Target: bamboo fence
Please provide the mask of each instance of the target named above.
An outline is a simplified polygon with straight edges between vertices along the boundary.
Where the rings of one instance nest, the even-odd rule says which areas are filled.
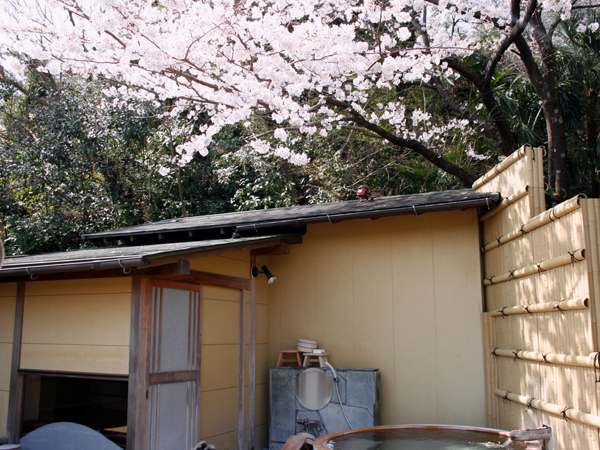
[[[483,227],[482,249],[484,265],[485,307],[482,317],[486,398],[486,422],[489,427],[509,430],[535,428],[548,424],[553,428],[553,437],[547,444],[548,449],[600,450],[600,414],[598,402],[600,383],[600,356],[598,344],[599,327],[596,314],[600,309],[600,262],[599,253],[600,231],[597,223],[600,218],[600,200],[575,197],[549,210],[545,208],[543,181],[543,149],[526,147],[520,149],[475,183],[474,188],[485,192],[499,191],[504,199],[498,207],[480,216]]]

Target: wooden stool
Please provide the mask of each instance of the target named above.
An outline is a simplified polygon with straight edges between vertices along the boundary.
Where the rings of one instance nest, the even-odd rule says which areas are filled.
[[[323,352],[325,353],[303,353],[304,356],[303,367],[308,367],[312,363],[318,362],[321,368],[327,368],[328,357],[329,353]]]
[[[302,363],[300,357],[300,351],[296,350],[278,350],[279,355],[277,363],[277,367],[281,366],[285,363],[297,363],[298,367],[302,367]],[[285,358],[289,355],[295,355],[295,358],[292,356]],[[293,357],[295,359],[289,359]]]

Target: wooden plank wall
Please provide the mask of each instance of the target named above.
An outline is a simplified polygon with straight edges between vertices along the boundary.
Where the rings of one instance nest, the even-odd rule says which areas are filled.
[[[486,424],[490,427],[508,430],[534,428],[547,424],[553,428],[553,437],[546,448],[555,449],[576,448],[582,450],[600,450],[598,429],[558,415],[546,413],[494,395],[493,389],[507,391],[598,416],[598,385],[596,381],[600,372],[592,367],[580,367],[552,364],[493,355],[494,349],[505,349],[588,357],[598,350],[596,312],[600,303],[600,263],[598,257],[600,234],[596,217],[600,218],[600,199],[579,199],[581,207],[538,228],[484,253],[484,277],[487,279],[585,248],[587,259],[485,287],[486,310],[482,315],[486,395]],[[525,148],[518,151],[524,154],[511,165],[496,171],[496,175],[475,186],[479,190],[490,191],[499,190],[506,198],[528,184],[528,195],[483,222],[484,245],[506,234],[520,230],[523,225],[544,211],[542,166],[542,149]],[[552,303],[574,298],[589,298],[588,308],[583,309],[499,316],[498,311],[510,306]]]

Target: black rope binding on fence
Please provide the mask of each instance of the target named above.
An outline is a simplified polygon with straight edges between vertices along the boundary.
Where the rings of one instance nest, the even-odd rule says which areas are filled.
[[[524,228],[526,224],[523,224],[520,229],[519,231],[523,234],[521,235],[524,235],[528,233],[528,232],[524,230]]]
[[[567,416],[566,414],[568,410],[573,409],[572,407],[566,406],[561,413],[561,414],[566,421],[571,420]]]
[[[562,302],[557,302],[553,308],[554,309],[558,309],[556,310],[560,311],[564,316],[565,310],[560,307],[560,303]]]
[[[535,398],[531,398],[527,403],[526,407],[526,411],[527,411],[531,410],[533,413],[537,413],[537,410],[532,406],[532,402],[536,399]]]
[[[594,366],[594,375],[595,381],[596,383],[600,383],[600,375],[597,370],[600,370],[600,352],[596,352],[594,356],[593,362]]]
[[[524,308],[524,309],[528,314],[533,315],[534,313],[529,310],[529,306],[531,305],[526,305],[522,307]]]
[[[540,264],[536,264],[536,265],[538,269],[537,273],[539,274],[543,272],[545,272],[545,268],[544,270],[541,266],[541,262]]]
[[[500,347],[496,347],[491,353],[494,357],[498,357],[497,353],[496,352],[499,348]]]
[[[578,261],[575,257],[575,252],[568,252],[568,253],[571,257],[571,263],[572,267],[574,266],[574,262],[578,262]]]
[[[523,350],[520,349],[516,349],[518,350],[511,352],[515,355],[513,361],[515,361],[515,362],[519,359],[520,359],[518,355],[519,352]]]
[[[517,278],[514,274],[515,270],[509,272],[509,281],[513,281],[512,280]]]
[[[510,393],[510,391],[506,391],[504,398],[503,396],[502,398],[505,404],[506,403],[510,401],[510,399],[508,397],[508,396]]]
[[[542,356],[545,363],[550,364],[552,364],[547,360],[547,356],[552,352],[545,352],[541,354],[543,355]]]
[[[501,309],[497,311],[501,313],[503,318],[506,317],[510,316],[503,311],[509,307],[504,307]]]

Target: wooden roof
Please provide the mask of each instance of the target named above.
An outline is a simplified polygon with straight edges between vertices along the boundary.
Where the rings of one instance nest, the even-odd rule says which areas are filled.
[[[197,241],[150,245],[96,248],[92,248],[27,256],[7,257],[0,271],[0,277],[11,277],[27,275],[33,278],[37,275],[50,273],[88,271],[111,269],[122,269],[126,272],[134,268],[149,268],[161,266],[177,262],[181,259],[187,259],[244,250],[266,248],[288,242],[292,243],[298,240],[299,235],[281,235]]]
[[[137,238],[147,239],[150,235],[163,236],[167,234],[198,233],[219,230],[224,235],[242,236],[251,233],[255,235],[268,233],[287,232],[281,227],[292,227],[309,223],[324,222],[335,222],[343,220],[405,214],[413,214],[418,215],[426,212],[456,209],[476,208],[481,207],[491,209],[499,198],[499,194],[476,192],[470,189],[457,190],[375,198],[372,202],[349,201],[228,213],[172,219],[86,235],[82,236],[90,242],[120,240],[124,244]]]

